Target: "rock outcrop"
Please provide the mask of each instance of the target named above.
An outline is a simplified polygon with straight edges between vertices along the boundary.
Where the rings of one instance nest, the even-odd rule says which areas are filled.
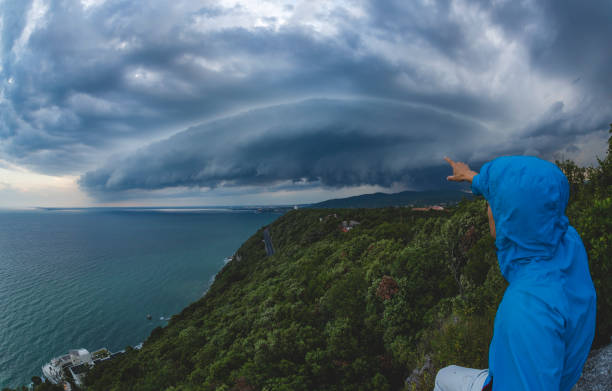
[[[608,391],[612,390],[612,344],[607,346],[591,352],[591,353],[584,367],[582,375],[580,379],[572,391]]]

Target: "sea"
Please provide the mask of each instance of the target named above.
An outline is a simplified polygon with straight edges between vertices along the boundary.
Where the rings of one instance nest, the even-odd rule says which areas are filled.
[[[166,325],[170,317],[203,296],[219,271],[241,244],[261,227],[269,224],[280,216],[280,212],[258,212],[248,209],[197,208],[191,209],[136,209],[0,210],[0,388],[28,385],[32,376],[42,376],[40,367],[54,357],[65,354],[71,349],[84,348],[92,351],[104,347],[114,352],[143,342],[155,327]]]

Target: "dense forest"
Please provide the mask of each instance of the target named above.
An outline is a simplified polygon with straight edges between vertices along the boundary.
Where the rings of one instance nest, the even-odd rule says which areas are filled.
[[[207,294],[172,318],[167,327],[154,329],[141,351],[130,349],[121,357],[95,366],[86,379],[89,390],[152,390],[181,391],[236,390],[431,390],[436,372],[441,367],[451,364],[485,368],[495,313],[506,286],[497,263],[493,239],[489,235],[485,200],[477,198],[463,201],[446,211],[413,211],[408,208],[299,210],[289,212],[269,226],[276,253],[267,257],[262,241],[263,229],[254,234],[219,273]],[[591,271],[598,295],[598,315],[595,347],[608,342],[612,331],[612,142],[611,136],[607,156],[596,168],[582,168],[569,161],[557,162],[570,180],[571,197],[567,212],[571,223],[580,233],[588,251]],[[350,230],[342,229],[342,222],[358,222]]]

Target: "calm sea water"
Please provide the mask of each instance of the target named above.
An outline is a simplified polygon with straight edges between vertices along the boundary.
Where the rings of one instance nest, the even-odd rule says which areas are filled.
[[[66,353],[70,349],[83,347],[91,351],[101,347],[116,351],[143,341],[155,327],[167,324],[165,319],[201,297],[224,264],[224,258],[232,255],[242,243],[259,228],[272,222],[280,214],[227,211],[82,210],[78,211],[0,211],[0,388],[29,383],[31,375],[41,375],[41,366],[53,357]],[[152,314],[153,320],[146,320],[146,314]]]

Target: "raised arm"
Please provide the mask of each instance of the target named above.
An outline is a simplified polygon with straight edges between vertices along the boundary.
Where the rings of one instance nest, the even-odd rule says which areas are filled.
[[[446,156],[444,159],[449,163],[453,170],[453,175],[447,176],[447,180],[460,182],[463,181],[467,181],[471,183],[473,179],[478,173],[470,169],[468,165],[462,162],[455,162]]]

